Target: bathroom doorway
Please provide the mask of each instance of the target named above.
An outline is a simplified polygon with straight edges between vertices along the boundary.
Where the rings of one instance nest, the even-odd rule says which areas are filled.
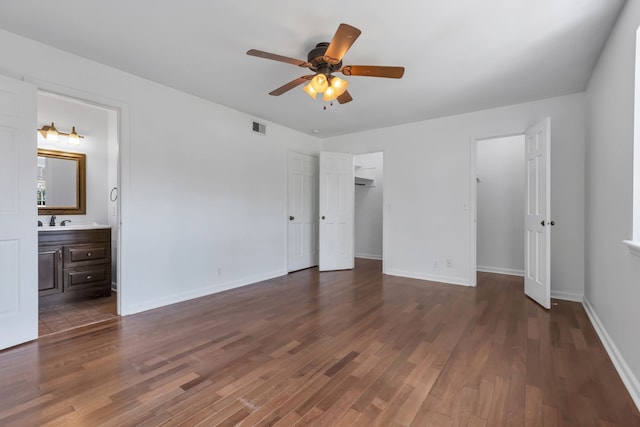
[[[39,241],[55,241],[51,236],[72,232],[80,236],[80,240],[73,244],[60,244],[56,247],[39,245],[39,336],[46,335],[118,317],[118,287],[119,211],[119,110],[76,98],[39,90],[37,98],[37,117],[39,130],[54,125],[59,134],[57,138],[49,138],[47,132],[38,132],[38,149],[58,153],[68,153],[85,156],[84,181],[85,202],[84,212],[69,214],[65,212],[39,215]],[[45,160],[38,156],[38,181],[53,191],[60,180],[45,183]],[[48,266],[54,270],[55,285],[47,284]],[[83,234],[87,231],[100,236],[99,242],[94,242]],[[74,249],[87,249],[80,255],[88,259],[76,260]],[[74,131],[81,136],[78,141],[67,136]]]

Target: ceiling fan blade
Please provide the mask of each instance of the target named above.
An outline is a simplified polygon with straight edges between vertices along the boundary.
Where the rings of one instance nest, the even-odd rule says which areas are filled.
[[[330,64],[338,64],[342,59],[345,54],[361,33],[359,29],[343,23],[339,25],[339,26],[325,53],[323,59]]]
[[[247,51],[247,55],[254,56],[266,59],[269,59],[281,62],[283,62],[295,65],[302,67],[308,67],[312,65],[305,61],[297,59],[275,54],[255,49],[250,49],[252,50]]]
[[[298,78],[276,89],[269,93],[269,95],[278,96],[304,83],[310,80],[314,75],[307,75]]]
[[[353,99],[347,90],[345,92],[338,97],[337,96],[337,100],[340,104],[344,104],[349,102],[353,100]]]
[[[340,70],[344,75],[351,76],[368,76],[373,77],[396,78],[401,78],[404,73],[404,67],[382,66],[370,66],[352,65],[350,66],[345,66]]]

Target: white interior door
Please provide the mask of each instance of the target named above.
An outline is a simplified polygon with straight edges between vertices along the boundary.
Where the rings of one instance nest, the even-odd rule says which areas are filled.
[[[319,211],[320,218],[319,225],[319,271],[350,269],[354,268],[354,167],[352,154],[344,153],[321,152],[320,156],[319,191],[320,206]]]
[[[288,271],[294,271],[318,265],[318,158],[312,156],[294,152],[289,152],[288,159]]]
[[[550,218],[550,118],[546,118],[528,130],[525,135],[526,170],[525,219],[525,294],[546,308],[550,309],[550,227],[553,223]]]
[[[37,338],[38,307],[37,224],[37,208],[35,199],[37,146],[36,133],[37,126],[36,119],[36,87],[32,85],[0,75],[0,169],[0,349],[16,345]]]

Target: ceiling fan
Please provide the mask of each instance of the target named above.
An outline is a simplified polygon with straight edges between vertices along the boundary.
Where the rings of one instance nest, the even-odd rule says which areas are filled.
[[[255,49],[247,51],[248,55],[287,63],[310,69],[316,74],[304,75],[272,91],[269,95],[278,96],[302,84],[307,83],[304,89],[314,100],[318,94],[323,94],[323,100],[330,101],[336,99],[341,105],[353,100],[347,89],[349,83],[345,80],[333,75],[333,73],[339,72],[347,76],[362,76],[392,78],[401,78],[404,73],[404,67],[384,66],[342,65],[342,58],[361,33],[358,28],[342,23],[338,28],[330,43],[323,42],[319,43],[308,54],[307,61],[300,60]]]

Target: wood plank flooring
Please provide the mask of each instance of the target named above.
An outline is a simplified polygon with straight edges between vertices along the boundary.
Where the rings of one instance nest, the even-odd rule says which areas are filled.
[[[476,289],[381,275],[380,261],[358,260],[354,271],[320,273],[314,269],[155,310],[52,335],[0,353],[0,425],[5,426],[294,426],[495,426],[621,427],[640,426],[640,417],[579,303],[559,301],[547,312],[524,296],[521,278],[480,273]]]

